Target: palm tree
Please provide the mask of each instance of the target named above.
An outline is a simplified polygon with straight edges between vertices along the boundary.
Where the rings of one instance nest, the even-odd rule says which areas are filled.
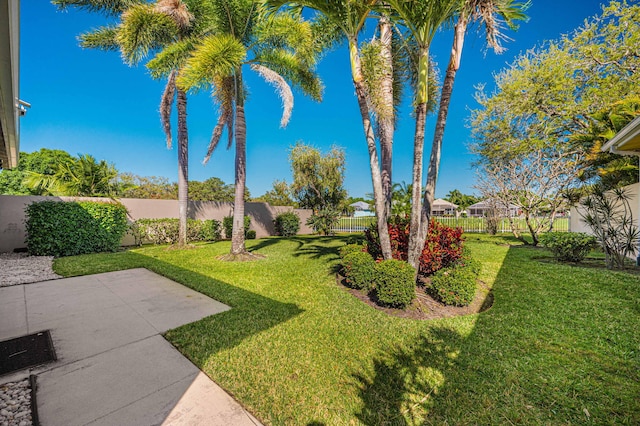
[[[412,212],[412,217],[420,214],[418,233],[411,232],[415,237],[415,244],[409,250],[413,248],[414,253],[409,255],[410,262],[415,261],[419,256],[427,236],[432,204],[435,197],[435,191],[439,168],[442,143],[453,85],[457,71],[460,66],[463,45],[469,23],[480,20],[486,28],[486,39],[489,46],[499,53],[503,51],[500,42],[501,34],[498,16],[502,17],[511,28],[515,28],[514,21],[525,19],[524,10],[528,7],[528,3],[516,3],[512,0],[462,0],[454,30],[454,38],[450,58],[441,91],[440,102],[431,151],[422,207],[420,211]]]
[[[212,86],[215,99],[219,102],[219,118],[214,130],[205,161],[209,158],[217,146],[223,132],[227,128],[230,144],[235,138],[236,147],[235,170],[235,190],[231,258],[246,254],[244,235],[244,195],[246,183],[246,130],[245,109],[246,91],[243,79],[244,66],[248,66],[276,88],[284,102],[284,111],[281,125],[285,126],[288,122],[293,104],[293,96],[287,80],[315,99],[321,99],[321,84],[314,72],[316,50],[311,25],[293,12],[267,15],[257,0],[211,0],[212,13],[207,34],[196,46],[177,79],[179,89],[195,89]]]
[[[167,82],[160,105],[161,120],[166,137],[168,148],[172,146],[172,136],[170,118],[173,101],[176,96],[176,75],[187,56],[174,54],[192,44],[199,26],[194,23],[203,22],[204,8],[199,0],[159,0],[154,4],[139,0],[111,0],[107,2],[99,0],[53,0],[54,4],[63,9],[72,6],[109,15],[121,15],[121,24],[102,27],[80,36],[80,45],[85,48],[96,48],[104,50],[120,50],[126,63],[136,65],[151,52],[158,51],[154,66],[149,67],[154,78],[167,77]],[[178,130],[178,188],[179,210],[179,245],[185,245],[187,241],[188,173],[188,136],[186,118],[186,92],[178,89],[177,94]],[[170,61],[161,60],[171,55]]]
[[[302,0],[298,1],[276,0],[267,0],[266,3],[273,8],[279,8],[285,5],[314,9],[321,15],[322,21],[332,30],[327,30],[328,34],[338,31],[347,42],[350,56],[351,71],[369,155],[378,232],[380,237],[381,248],[384,259],[392,259],[391,248],[387,224],[389,209],[385,207],[388,205],[383,187],[379,157],[377,152],[375,132],[369,109],[370,99],[363,71],[362,60],[358,43],[358,37],[364,27],[367,18],[371,16],[374,7],[378,4],[378,0]],[[391,186],[389,180],[389,192]]]

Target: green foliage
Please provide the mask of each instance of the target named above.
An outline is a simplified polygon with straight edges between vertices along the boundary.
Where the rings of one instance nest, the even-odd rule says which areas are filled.
[[[118,203],[82,202],[66,202],[44,201],[30,204],[25,209],[27,218],[26,225],[27,236],[26,240],[29,252],[33,255],[68,256],[73,255],[117,250],[128,227],[127,222],[127,211],[125,207]]]
[[[299,230],[300,226],[300,218],[296,213],[292,212],[284,212],[275,217],[274,224],[277,235],[285,237],[295,236]]]
[[[175,218],[163,218],[159,219],[138,219],[135,223],[135,236],[137,241],[144,242],[150,242],[154,244],[176,244],[179,240],[179,219]],[[187,219],[187,241],[191,242],[198,241],[217,241],[221,239],[221,226],[219,221],[215,220],[201,220]]]
[[[254,199],[253,202],[264,202],[269,204],[273,206],[291,206],[296,207],[297,203],[293,200],[291,194],[291,190],[288,184],[283,180],[275,180],[273,183],[273,188],[267,192],[263,195]]]
[[[123,198],[158,199],[169,199],[176,200],[178,197],[178,187],[176,183],[169,182],[168,178],[152,176],[146,177],[135,175],[131,173],[122,173],[118,176],[119,196]]]
[[[380,304],[397,308],[402,309],[411,304],[415,296],[415,281],[414,277],[415,271],[407,262],[394,259],[388,259],[375,264],[375,292],[377,300]]]
[[[340,213],[338,210],[330,209],[323,209],[312,214],[307,221],[307,225],[311,226],[314,231],[323,235],[329,235],[333,234],[332,229],[338,222],[340,217]]]
[[[52,150],[44,148],[40,150],[32,153],[21,152],[19,158],[19,162],[17,167],[12,170],[0,170],[0,194],[9,195],[46,195],[46,191],[38,188],[31,188],[24,183],[24,179],[29,173],[33,173],[45,175],[54,175],[58,169],[59,165],[74,161],[73,157],[65,151],[61,150]]]
[[[466,208],[470,206],[479,202],[482,199],[473,195],[463,194],[460,190],[455,189],[450,191],[444,199],[454,204],[458,205],[458,210],[462,211],[468,209]]]
[[[365,246],[360,244],[348,244],[339,248],[339,254],[341,258],[345,258],[348,254],[362,252],[366,251],[365,250]]]
[[[355,289],[370,290],[373,288],[373,284],[376,278],[376,272],[375,268],[376,264],[372,257],[368,253],[360,251],[361,252],[353,252],[345,255],[342,260],[342,269],[347,285]]]
[[[466,306],[472,302],[475,296],[477,288],[477,278],[480,272],[481,265],[476,260],[466,257],[454,265],[440,270],[430,277],[430,282],[426,286],[426,290],[445,305]]]
[[[222,223],[222,227],[224,230],[225,238],[229,239],[232,237],[233,225],[233,216],[224,216]],[[251,220],[249,216],[244,216],[244,233],[246,238],[249,230]]]
[[[256,231],[254,230],[249,230],[247,231],[246,232],[245,237],[248,239],[256,239]]]
[[[556,259],[561,262],[582,262],[590,250],[597,246],[597,241],[595,237],[584,233],[549,232],[540,236],[540,243],[551,251]]]
[[[314,147],[299,142],[291,149],[289,157],[293,174],[293,181],[291,188],[293,196],[299,203],[300,207],[312,209],[316,211],[340,211],[347,198],[347,192],[343,187],[345,168],[345,154],[343,149],[334,146],[329,153],[324,154]]]

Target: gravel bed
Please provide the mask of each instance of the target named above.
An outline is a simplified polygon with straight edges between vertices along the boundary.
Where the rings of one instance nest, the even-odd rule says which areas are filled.
[[[56,279],[61,277],[53,272],[52,267],[53,257],[49,256],[31,256],[27,254],[19,253],[2,253],[0,256],[0,287],[16,285]]]
[[[0,385],[0,426],[32,426],[31,397],[31,390],[28,378],[20,381],[7,383]]]

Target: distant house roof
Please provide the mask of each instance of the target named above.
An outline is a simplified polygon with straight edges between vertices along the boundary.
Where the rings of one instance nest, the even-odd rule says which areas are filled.
[[[355,210],[370,210],[370,206],[368,203],[361,201],[356,202],[349,205],[352,207],[354,207]]]
[[[442,208],[450,208],[455,209],[459,206],[455,204],[450,202],[443,199],[435,199],[432,205],[432,209],[437,207]]]
[[[17,166],[19,151],[19,125],[18,120],[20,113],[18,103],[19,97],[18,93],[19,85],[18,77],[19,65],[19,0],[0,1],[0,167],[7,169]]]

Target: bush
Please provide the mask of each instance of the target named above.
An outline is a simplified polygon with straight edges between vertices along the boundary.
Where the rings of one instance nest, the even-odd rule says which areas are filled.
[[[340,258],[344,258],[347,255],[351,253],[360,252],[364,252],[366,248],[362,245],[356,244],[347,244],[347,245],[340,247],[339,252]]]
[[[34,255],[65,256],[110,251],[116,251],[120,246],[122,239],[128,228],[126,207],[118,203],[90,202],[66,202],[44,201],[30,204],[25,209],[27,218],[26,225],[27,236],[26,241],[29,252]]]
[[[256,239],[256,231],[254,230],[248,230],[245,235],[246,239]]]
[[[459,263],[450,267],[439,270],[430,278],[430,283],[427,287],[427,291],[438,300],[447,305],[466,306],[472,302],[475,296],[477,288],[477,277],[480,270],[480,264],[476,261],[472,259],[466,259]]]
[[[463,248],[462,228],[451,228],[433,219],[430,222],[428,235],[420,259],[419,275],[428,276],[441,269],[452,265],[462,258]],[[388,225],[393,258],[406,261],[407,257],[409,236],[409,219],[397,217],[392,219]],[[373,227],[365,231],[368,252],[376,259],[382,259],[382,255],[377,228]]]
[[[274,221],[274,225],[276,233],[281,236],[286,237],[295,236],[300,228],[300,218],[296,213],[292,212],[287,212],[277,215]]]
[[[407,262],[394,259],[383,261],[375,265],[375,271],[376,275],[375,282],[375,291],[378,302],[383,305],[402,309],[411,304],[415,296],[415,289],[414,270]]]
[[[332,228],[339,222],[340,213],[338,210],[330,209],[323,209],[315,213],[307,220],[307,224],[317,233],[324,235],[330,235],[333,233]]]
[[[154,244],[176,244],[179,240],[179,219],[173,218],[163,218],[159,219],[140,219],[136,221],[133,227],[136,233],[136,242],[148,241]],[[198,241],[218,241],[221,237],[220,227],[220,222],[215,220],[207,220],[203,221],[191,219],[187,219],[187,239],[189,242]]]
[[[596,248],[597,242],[596,237],[583,233],[572,233],[550,232],[540,236],[540,243],[550,250],[554,255],[555,259],[561,262],[582,262],[591,249]]]
[[[223,218],[222,226],[225,232],[225,239],[232,239],[233,223],[233,216],[227,216]],[[247,232],[249,231],[250,223],[250,217],[245,215],[244,220],[244,227],[245,239],[247,236]]]
[[[343,268],[343,272],[347,285],[353,288],[371,290],[376,275],[375,266],[375,262],[369,254],[364,252],[355,252],[345,255],[342,262]]]

